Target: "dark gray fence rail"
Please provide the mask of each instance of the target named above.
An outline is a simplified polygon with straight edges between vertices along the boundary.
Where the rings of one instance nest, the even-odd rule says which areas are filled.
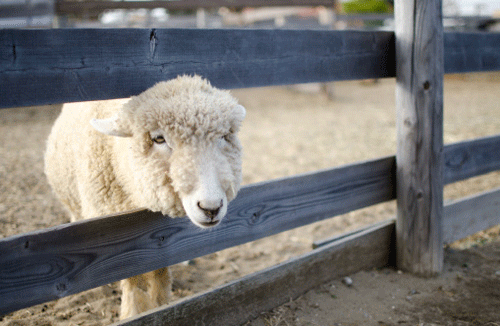
[[[394,42],[392,33],[382,32],[339,32],[309,31],[261,30],[121,29],[99,30],[46,30],[42,31],[12,30],[0,31],[0,107],[5,107],[125,97],[138,94],[159,81],[173,78],[181,74],[198,74],[208,78],[215,86],[225,88],[237,88],[306,82],[394,76]]]
[[[463,180],[479,175],[491,172],[500,169],[500,136],[493,136],[480,139],[466,141],[451,145],[446,146],[444,160],[444,166],[443,175],[444,183],[447,184]]]
[[[110,218],[101,218],[64,225],[41,231],[0,240],[0,314],[75,293],[134,275],[177,263],[304,225],[353,210],[389,200],[394,199],[394,157],[351,165],[341,168],[245,187],[230,205],[225,221],[214,230],[207,232],[196,227],[188,219],[172,219],[146,211],[141,211]]]
[[[108,29],[60,30],[0,30],[0,108],[127,97],[138,94],[157,82],[169,79],[181,74],[198,74],[210,79],[215,86],[225,88],[236,88],[356,79],[395,77],[395,47],[394,34],[390,32],[268,30],[256,30]],[[445,73],[451,73],[494,70],[500,70],[500,34],[465,33],[446,33],[445,38]]]
[[[0,240],[0,314],[59,298],[141,273],[204,255],[375,204],[395,199],[395,157],[381,159],[245,187],[230,205],[227,217],[218,229],[206,232],[195,227],[186,219],[170,219],[159,214],[146,211],[138,211],[107,218],[97,218],[12,237]],[[470,177],[500,169],[500,160],[488,152],[500,152],[500,136],[445,147],[445,184],[462,179],[464,173]],[[472,164],[478,168],[471,169]]]

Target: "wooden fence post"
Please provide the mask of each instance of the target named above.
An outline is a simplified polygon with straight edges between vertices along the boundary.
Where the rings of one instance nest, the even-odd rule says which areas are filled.
[[[443,203],[443,85],[444,64],[443,55],[443,33],[441,0],[397,0],[395,5],[396,37],[396,81],[397,139],[397,238],[397,262],[398,268],[423,276],[431,276],[441,272],[443,264],[443,246],[442,225]]]

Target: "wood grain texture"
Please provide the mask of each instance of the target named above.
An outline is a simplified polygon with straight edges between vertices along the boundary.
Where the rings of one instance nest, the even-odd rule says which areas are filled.
[[[444,230],[444,243],[448,244],[461,239],[478,232],[500,224],[500,189],[494,189],[459,200],[453,202],[445,206],[444,212],[446,217],[443,222]]]
[[[394,221],[389,221],[382,224],[343,238],[317,249],[309,253],[227,284],[205,293],[182,301],[169,307],[161,307],[148,313],[113,325],[139,326],[144,325],[191,325],[195,326],[208,325],[239,325],[250,319],[257,317],[261,312],[269,310],[299,296],[307,291],[328,281],[336,278],[354,273],[361,270],[382,267],[390,264],[394,237]]]
[[[444,205],[443,217],[443,240],[444,244],[449,244],[467,237],[483,230],[485,230],[500,224],[500,189],[494,189],[450,202]],[[362,227],[361,229],[339,235],[313,242],[313,249],[321,247],[368,229]],[[383,225],[386,221],[369,226],[372,228]]]
[[[395,223],[395,219],[389,219],[391,220],[387,220],[380,222],[378,222],[368,226],[364,226],[358,229],[348,232],[337,235],[324,239],[318,240],[313,242],[312,247],[312,249],[316,249],[341,240],[348,237],[358,234],[367,230],[380,227],[385,225],[388,223]]]
[[[55,29],[51,30],[0,30],[0,107],[9,107],[128,97],[139,94],[157,82],[170,79],[182,74],[198,74],[209,79],[215,87],[233,88],[353,79],[389,77],[395,75],[393,32],[379,32],[293,30],[193,29]]]
[[[442,166],[443,138],[443,34],[441,6],[441,0],[418,1],[414,0],[400,0],[395,7],[396,29],[396,63],[397,67],[396,86],[397,136],[397,239],[397,267],[422,276],[430,276],[440,272],[443,265],[442,228],[443,192]]]
[[[495,171],[500,169],[500,135],[488,137],[458,143],[445,146],[444,157],[444,183],[447,184]]]
[[[453,33],[445,33],[444,42],[445,59],[444,64],[445,73],[455,73],[485,71],[496,71],[500,70],[500,33],[482,33],[478,32],[472,33]]]
[[[226,219],[216,229],[207,231],[197,228],[187,219],[171,219],[155,213],[140,211],[104,218],[82,221],[0,240],[0,314],[65,296],[132,276],[214,252],[371,205],[394,199],[394,158],[385,158],[379,160],[355,164],[335,169],[245,187],[230,205]]]
[[[236,29],[210,30],[178,29],[93,29],[15,30],[3,29],[0,33],[0,108],[127,97],[138,94],[160,81],[173,78],[180,74],[199,74],[210,79],[215,86],[226,88],[238,88],[353,79],[395,77],[395,49],[394,32],[377,32],[290,30],[240,30]],[[446,33],[445,38],[445,73],[492,70],[500,70],[500,34],[460,33]]]

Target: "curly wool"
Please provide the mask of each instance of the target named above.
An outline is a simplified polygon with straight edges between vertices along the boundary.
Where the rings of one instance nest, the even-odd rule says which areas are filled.
[[[49,135],[45,157],[45,171],[51,186],[60,200],[69,210],[73,221],[142,207],[174,217],[187,215],[193,223],[201,227],[210,227],[218,224],[227,212],[227,203],[235,197],[241,182],[241,146],[236,135],[246,112],[229,93],[212,87],[208,82],[199,77],[182,76],[170,81],[160,83],[131,99],[68,104],[64,106]],[[167,267],[159,270],[132,277],[121,282],[122,289],[121,318],[127,318],[168,301],[171,283]]]
[[[214,88],[205,80],[199,77],[182,76],[170,81],[160,83],[131,99],[126,99],[65,104],[49,136],[45,158],[45,171],[49,181],[57,196],[72,214],[72,220],[97,216],[143,207],[175,217],[186,215],[180,199],[180,194],[189,192],[196,182],[197,157],[204,147],[222,137],[230,138],[230,144],[217,159],[221,169],[227,169],[221,182],[228,189],[229,201],[235,196],[241,182],[241,147],[236,135],[244,116],[235,115],[234,107],[239,104],[228,92]],[[158,154],[151,151],[152,145],[150,133],[157,129],[165,130],[176,149],[166,165]],[[108,118],[117,114],[119,127],[132,137],[111,137],[98,132],[87,122],[92,119]]]

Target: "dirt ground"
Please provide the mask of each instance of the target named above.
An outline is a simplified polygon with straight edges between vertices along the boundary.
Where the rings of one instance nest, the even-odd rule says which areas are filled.
[[[247,109],[247,117],[241,132],[245,154],[243,168],[245,184],[312,171],[394,154],[396,149],[394,94],[395,80],[388,79],[375,82],[340,82],[335,84],[335,99],[330,101],[325,94],[302,93],[286,87],[259,88],[233,91]],[[431,279],[422,279],[391,269],[363,271],[351,276],[353,286],[347,286],[340,280],[334,280],[246,324],[251,326],[322,325],[500,325],[500,232],[498,227],[447,247],[445,269],[441,276]],[[60,109],[60,106],[0,110],[0,238],[69,222],[68,216],[52,194],[43,174],[43,154],[47,135]],[[257,271],[311,250],[312,242],[393,217],[396,205],[392,202],[361,210],[220,252],[172,267],[174,278],[174,297],[178,299]],[[475,74],[466,76],[448,76],[445,81],[445,100],[444,143],[500,134],[500,77],[496,74]],[[0,318],[0,325],[107,325],[118,320],[120,290],[115,283],[58,300],[18,311]],[[500,173],[492,173],[445,187],[445,200],[451,200],[500,186]]]

